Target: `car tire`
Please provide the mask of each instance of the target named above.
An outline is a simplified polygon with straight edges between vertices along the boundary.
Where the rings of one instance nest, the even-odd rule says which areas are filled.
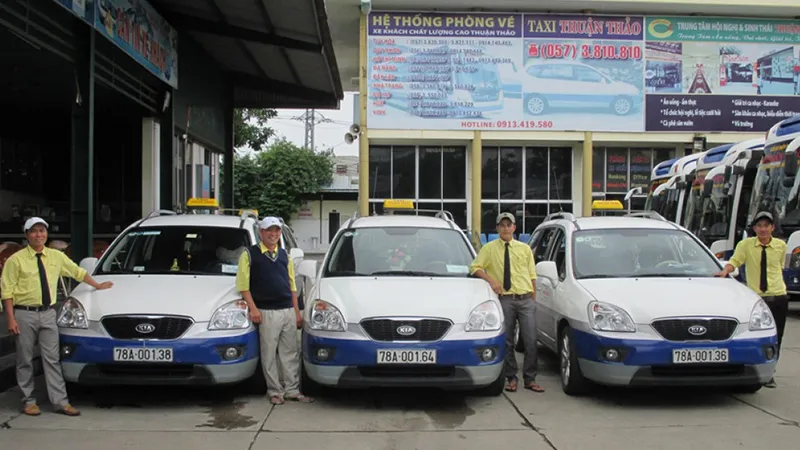
[[[562,389],[567,395],[574,396],[585,394],[589,392],[591,387],[590,381],[585,378],[582,374],[578,360],[572,330],[567,324],[560,334],[559,339],[558,351],[559,357],[559,372],[561,381]]]
[[[248,394],[255,395],[266,395],[267,391],[267,384],[260,357],[255,371],[252,376],[243,382],[244,389]]]
[[[612,110],[616,115],[623,116],[629,115],[633,110],[633,104],[630,98],[623,96],[621,96],[614,99],[610,106]]]
[[[763,384],[753,384],[750,385],[737,386],[733,388],[733,393],[748,394],[752,394],[757,392],[763,388]]]
[[[534,94],[525,97],[525,110],[530,114],[536,116],[542,115],[546,113],[549,106],[546,99],[542,96]]]
[[[300,389],[303,394],[308,396],[315,397],[321,396],[324,392],[324,386],[318,383],[309,377],[305,369],[305,361],[301,359],[301,385]]]

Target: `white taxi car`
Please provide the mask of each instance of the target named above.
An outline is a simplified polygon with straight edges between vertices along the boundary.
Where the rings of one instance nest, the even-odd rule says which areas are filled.
[[[350,218],[338,231],[324,259],[313,288],[309,293],[302,336],[303,362],[303,389],[305,393],[319,392],[321,387],[359,388],[400,386],[474,390],[490,395],[501,395],[504,385],[502,373],[505,345],[502,309],[496,296],[485,281],[468,275],[468,267],[476,255],[473,247],[449,214],[441,212],[435,216],[392,214]],[[412,202],[387,201],[385,208],[400,210],[414,207]]]
[[[245,210],[240,217],[211,214],[179,214],[169,211],[157,211],[131,225],[119,235],[100,259],[86,258],[79,264],[97,280],[114,282],[113,289],[97,291],[82,284],[72,291],[60,310],[58,321],[61,342],[62,368],[66,381],[83,385],[213,385],[246,382],[255,390],[264,391],[265,385],[259,363],[259,344],[257,328],[250,323],[247,306],[235,286],[238,258],[244,248],[258,243],[257,215]],[[290,229],[285,227],[282,243],[298,266],[297,273],[314,277],[316,262],[303,262],[303,250],[289,247]],[[298,280],[298,291],[306,284]]]
[[[714,277],[724,266],[699,240],[685,229],[654,214],[652,218],[636,217],[575,217],[567,212],[550,215],[534,232],[529,242],[537,262],[537,313],[538,339],[543,345],[559,354],[562,388],[568,394],[585,393],[592,383],[627,386],[724,386],[747,392],[757,391],[772,378],[776,363],[777,339],[774,318],[761,298],[735,279]]]

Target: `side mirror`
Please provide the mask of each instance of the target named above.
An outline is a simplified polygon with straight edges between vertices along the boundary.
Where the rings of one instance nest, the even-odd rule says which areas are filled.
[[[307,279],[312,281],[316,279],[317,271],[317,261],[313,260],[303,260],[299,265],[297,269],[297,274],[301,275]]]
[[[720,260],[724,257],[726,250],[726,240],[718,240],[711,243],[710,248],[711,252]]]
[[[290,257],[294,260],[300,260],[304,259],[304,252],[302,249],[298,248],[292,248],[289,253]]]
[[[551,261],[542,261],[536,264],[536,272],[538,277],[541,277],[549,280],[554,287],[560,280],[555,262]]]
[[[87,272],[91,274],[94,270],[98,261],[98,258],[92,257],[88,257],[83,259],[82,259],[80,263],[80,267],[87,271]]]
[[[787,178],[792,178],[796,176],[798,168],[798,156],[796,152],[787,152],[784,157],[784,173]]]
[[[723,181],[724,185],[730,182],[731,177],[733,173],[733,167],[731,166],[726,166],[724,170]]]
[[[731,272],[730,276],[734,278],[740,277],[739,276],[739,269],[737,268],[735,268],[733,272]],[[725,261],[721,261],[721,263],[723,266],[723,267],[729,262]]]
[[[702,195],[704,197],[710,197],[713,187],[713,180],[711,179],[704,180]]]

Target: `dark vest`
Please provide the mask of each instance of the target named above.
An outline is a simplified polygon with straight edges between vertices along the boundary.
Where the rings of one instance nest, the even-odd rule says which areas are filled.
[[[250,260],[250,292],[256,305],[259,309],[272,310],[293,308],[291,286],[288,271],[289,258],[285,250],[278,248],[277,258],[273,261],[267,254],[261,252],[260,244],[249,248]]]

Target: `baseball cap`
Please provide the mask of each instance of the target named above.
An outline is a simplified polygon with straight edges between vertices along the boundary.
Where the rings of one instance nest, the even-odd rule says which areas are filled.
[[[502,212],[504,213],[500,213],[497,217],[496,222],[498,224],[504,219],[508,219],[513,224],[517,223],[514,215],[508,212]]]
[[[279,218],[275,217],[266,217],[259,222],[260,229],[267,229],[271,227],[276,226],[282,229],[283,223]]]
[[[47,222],[43,219],[39,217],[31,217],[25,222],[23,230],[25,232],[29,231],[34,225],[39,224],[43,224],[46,228],[50,228]]]
[[[754,218],[752,222],[754,224],[755,224],[762,219],[766,219],[770,221],[772,223],[774,223],[774,219],[771,213],[770,213],[766,211],[762,211],[758,213],[757,213]]]

